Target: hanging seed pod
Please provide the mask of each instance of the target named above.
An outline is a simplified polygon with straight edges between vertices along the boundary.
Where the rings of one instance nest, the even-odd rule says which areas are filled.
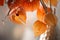
[[[44,19],[47,13],[45,13],[45,11],[43,7],[44,6],[40,6],[40,7],[37,11],[37,16],[38,20],[44,22]],[[51,9],[47,7],[46,11],[47,10],[50,14],[51,10]]]
[[[10,12],[9,17],[11,21],[15,23],[20,24],[26,23],[26,14],[23,8],[19,7],[15,8],[17,9],[12,9]]]
[[[57,18],[56,15],[52,14],[53,13],[48,13],[45,17],[44,22],[45,20],[45,23],[51,26],[56,26],[57,22]]]
[[[43,1],[41,0],[41,4],[42,4],[45,10],[46,16],[45,14],[44,22],[49,25],[51,26],[55,26],[57,24],[57,20],[56,15],[53,14],[52,12],[53,12],[51,7],[52,3],[51,5],[51,0],[50,1],[50,5],[49,3],[50,7],[50,11],[48,10],[47,9]]]
[[[45,25],[43,22],[42,22],[38,20],[33,24],[33,30],[35,37],[36,37],[44,33],[47,29],[46,23]]]

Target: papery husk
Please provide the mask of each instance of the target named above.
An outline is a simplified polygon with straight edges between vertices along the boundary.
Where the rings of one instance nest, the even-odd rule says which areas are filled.
[[[55,7],[57,6],[58,2],[58,0],[51,0],[51,5]],[[48,5],[50,5],[50,0],[43,0],[45,4],[46,3]]]
[[[33,30],[35,37],[37,37],[44,33],[47,29],[46,23],[45,25],[43,22],[42,22],[38,20],[33,24]]]
[[[48,15],[47,13],[44,20],[46,24],[52,26],[56,26],[58,20],[57,19],[56,15],[52,13],[48,13]]]

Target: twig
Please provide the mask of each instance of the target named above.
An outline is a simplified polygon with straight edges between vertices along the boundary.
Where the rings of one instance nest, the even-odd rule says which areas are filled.
[[[52,9],[51,0],[50,1],[50,6],[51,12],[52,14]]]
[[[43,1],[44,0],[40,0],[41,3],[46,13],[47,13],[47,8]]]

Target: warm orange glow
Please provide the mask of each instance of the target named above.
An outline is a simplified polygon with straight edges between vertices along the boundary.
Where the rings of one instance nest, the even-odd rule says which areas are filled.
[[[51,13],[50,13],[46,15],[44,20],[46,23],[47,24],[51,26],[55,26],[57,23],[57,19],[56,15],[55,15]]]
[[[46,14],[43,8],[43,6],[40,6],[40,8],[38,8],[37,12],[37,16],[38,20],[42,21],[43,23],[44,19],[44,18]]]
[[[39,36],[40,35],[46,31],[47,29],[47,28],[46,24],[42,23],[41,21],[37,20],[33,25],[33,29],[35,37]]]
[[[41,9],[40,7],[37,12],[37,16],[38,20],[47,24],[51,26],[55,26],[57,24],[57,20],[56,15],[55,15],[51,13],[51,9],[49,8],[45,9],[48,10],[48,14],[46,13],[45,12],[45,11],[41,5]]]
[[[38,20],[39,20],[43,22],[44,22],[45,15],[48,13],[44,13],[46,12],[45,11],[43,7],[44,6],[40,6],[40,8],[38,8],[37,12],[37,16]],[[47,7],[47,10],[46,8],[47,12],[49,12],[50,14],[51,10],[51,9]]]
[[[14,10],[9,17],[11,21],[12,21],[18,24],[22,24],[21,23],[20,19],[21,20],[25,23],[26,23],[26,14],[24,10],[22,8],[22,10],[18,8],[19,9]]]

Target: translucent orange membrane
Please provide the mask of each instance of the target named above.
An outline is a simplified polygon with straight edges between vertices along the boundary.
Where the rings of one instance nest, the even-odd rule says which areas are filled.
[[[44,20],[46,23],[47,24],[51,26],[56,26],[57,22],[57,18],[55,14],[50,13],[46,15]]]
[[[58,0],[51,0],[51,5],[56,7],[57,6]],[[42,0],[47,4],[48,4],[50,0]],[[49,5],[50,5],[50,4],[49,3]]]
[[[23,6],[26,11],[31,11],[36,10],[39,6],[40,3],[39,0],[31,0],[33,1],[28,0],[24,0]]]
[[[42,21],[43,23],[44,19],[44,18],[46,14],[42,6],[40,6],[40,7],[37,11],[37,16],[38,20]]]
[[[3,6],[4,4],[4,0],[0,0],[0,6]]]
[[[33,24],[33,29],[35,37],[36,37],[44,33],[47,29],[46,23],[45,25],[43,22],[42,22],[38,20]]]
[[[26,23],[26,14],[24,10],[19,8],[15,10],[10,14],[10,16],[9,17],[11,21],[17,24],[24,24],[22,22]]]
[[[8,7],[11,8],[17,6],[21,6],[27,11],[32,11],[38,8],[39,6],[39,0],[31,0],[33,1],[27,0],[14,0],[14,3],[13,3],[10,1],[8,1]]]
[[[46,10],[44,10],[43,6],[40,6],[37,11],[37,16],[38,20],[44,22],[45,17],[47,13],[45,11],[47,10],[48,13],[52,12],[51,11],[51,10],[48,6]]]

